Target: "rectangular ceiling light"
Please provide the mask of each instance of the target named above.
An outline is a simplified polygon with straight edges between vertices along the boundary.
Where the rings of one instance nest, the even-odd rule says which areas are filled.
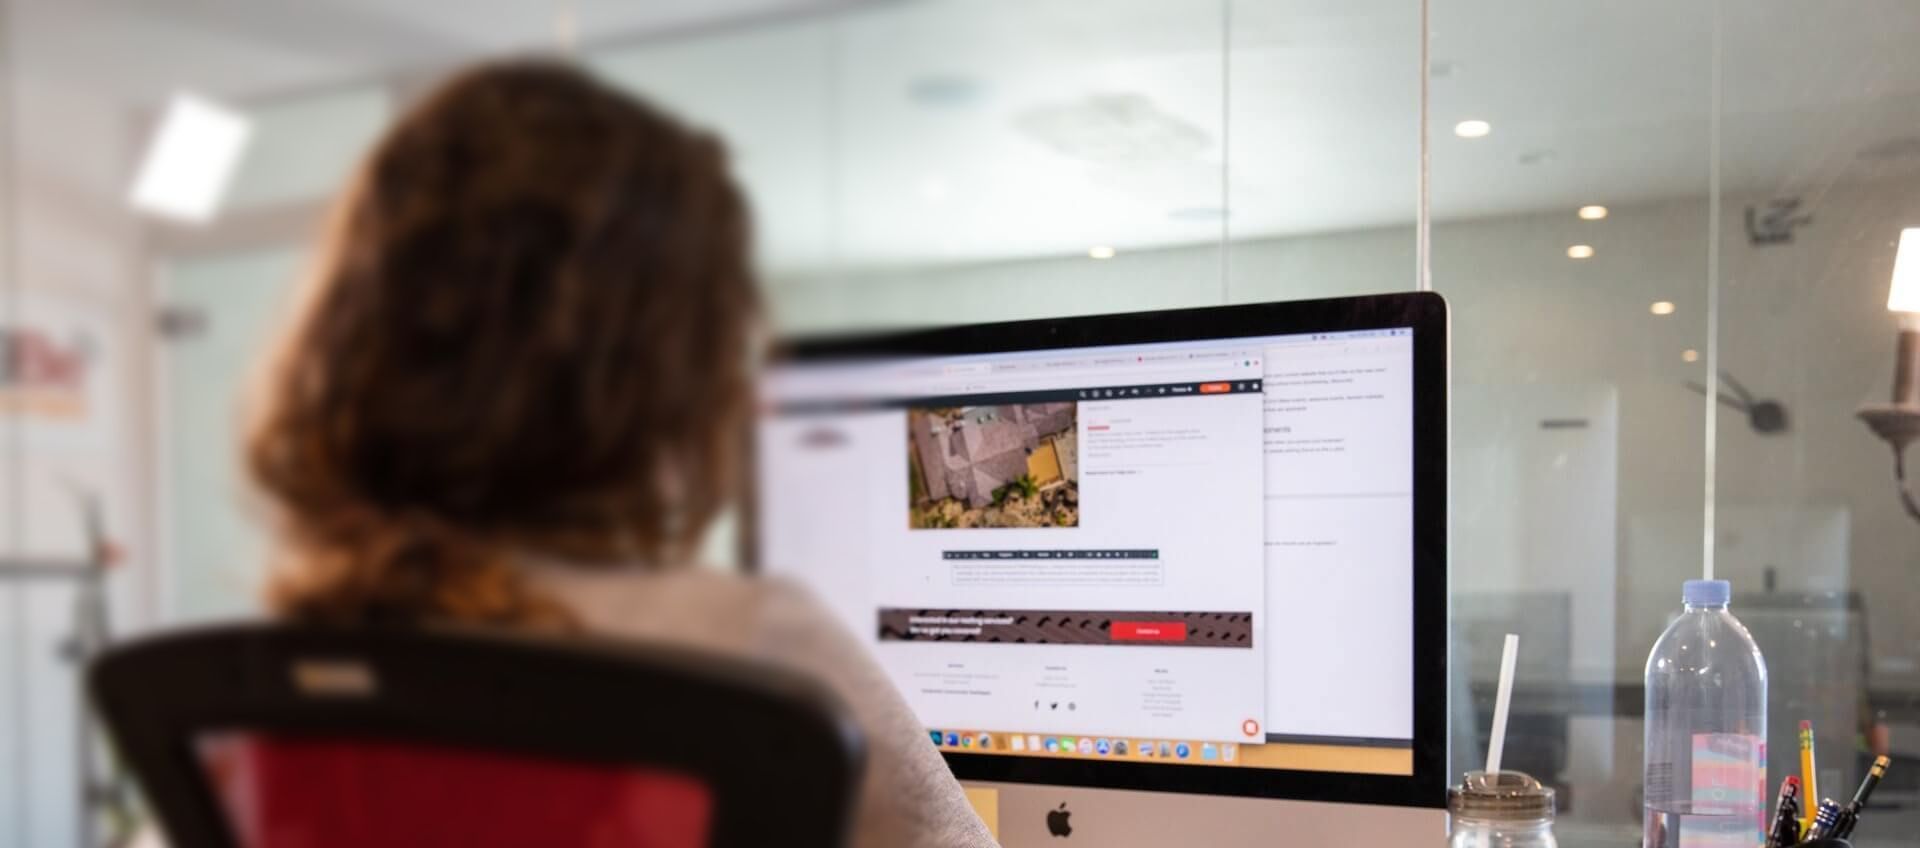
[[[216,214],[253,131],[252,122],[242,113],[202,97],[182,92],[173,96],[139,170],[129,200],[136,209],[168,219],[190,223],[205,223]]]

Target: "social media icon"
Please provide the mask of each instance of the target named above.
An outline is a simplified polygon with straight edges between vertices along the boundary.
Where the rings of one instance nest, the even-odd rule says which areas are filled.
[[[1191,751],[1190,746],[1186,743],[1182,742],[1175,746],[1175,754],[1178,758],[1183,759],[1189,758]]]
[[[1204,761],[1213,761],[1218,759],[1218,749],[1213,743],[1204,743],[1201,748],[1200,759]]]
[[[1223,761],[1227,762],[1231,762],[1235,761],[1237,750],[1237,744],[1231,743],[1223,743],[1221,747],[1221,756]]]
[[[1094,747],[1092,740],[1085,738],[1078,739],[1078,752],[1082,754],[1092,754]]]
[[[959,738],[956,733],[948,732],[945,737],[945,745],[949,747],[959,746]]]
[[[1025,738],[1019,735],[1011,736],[1010,743],[1010,747],[1012,751],[1021,752],[1026,749]]]
[[[1095,752],[1101,756],[1105,756],[1111,753],[1112,749],[1110,740],[1102,738],[1095,743]]]

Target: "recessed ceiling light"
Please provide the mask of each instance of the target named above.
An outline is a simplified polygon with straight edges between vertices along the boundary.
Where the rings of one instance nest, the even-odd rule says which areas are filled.
[[[1111,259],[1116,255],[1116,251],[1113,247],[1104,245],[1097,245],[1088,248],[1088,256],[1093,259],[1100,260]]]
[[[1491,130],[1491,125],[1487,121],[1475,119],[1459,122],[1454,128],[1455,135],[1461,138],[1475,139],[1487,136]]]
[[[973,105],[980,100],[983,92],[983,85],[974,78],[958,75],[935,74],[910,80],[908,87],[908,98],[917,105],[930,108],[959,108]]]
[[[1168,214],[1169,218],[1176,221],[1189,222],[1206,222],[1219,221],[1228,217],[1228,211],[1222,207],[1212,206],[1196,206],[1194,207],[1183,207],[1171,210]]]
[[[1650,304],[1650,313],[1657,316],[1666,316],[1671,315],[1676,311],[1676,307],[1674,303],[1666,301],[1660,301]]]
[[[1590,205],[1581,207],[1578,211],[1578,217],[1584,220],[1592,221],[1605,219],[1608,215],[1609,211],[1607,207],[1599,205]]]
[[[1700,357],[1699,352],[1694,349],[1688,349],[1682,352],[1682,360],[1688,363],[1694,363],[1698,361]]]
[[[252,120],[234,109],[196,95],[180,93],[173,96],[145,156],[129,196],[129,203],[136,209],[163,217],[191,223],[202,223],[214,217],[253,131]]]
[[[1595,255],[1595,250],[1591,245],[1581,244],[1576,244],[1568,247],[1566,253],[1569,258],[1577,260],[1583,260],[1591,258]]]

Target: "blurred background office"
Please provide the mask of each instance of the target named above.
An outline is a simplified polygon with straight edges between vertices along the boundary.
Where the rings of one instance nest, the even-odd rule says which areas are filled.
[[[1855,417],[1860,406],[1887,401],[1897,320],[1885,307],[1901,229],[1920,226],[1920,8],[1910,0],[1550,3],[1352,0],[655,0],[315,0],[6,0],[0,3],[0,847],[97,844],[114,834],[126,804],[82,717],[73,663],[105,638],[251,612],[267,556],[235,464],[240,397],[309,254],[327,202],[373,137],[423,87],[463,62],[530,51],[559,51],[723,134],[754,205],[766,292],[781,332],[1053,316],[1416,289],[1428,279],[1455,307],[1452,535],[1456,771],[1481,749],[1501,633],[1524,634],[1509,761],[1560,788],[1563,845],[1632,845],[1639,830],[1641,666],[1690,578],[1711,558],[1771,663],[1774,763],[1791,760],[1793,722],[1815,720],[1827,786],[1851,785],[1869,751],[1896,758],[1877,801],[1906,807],[1877,844],[1920,846],[1920,522],[1901,509],[1889,448]],[[733,555],[721,532],[710,554],[722,567]]]

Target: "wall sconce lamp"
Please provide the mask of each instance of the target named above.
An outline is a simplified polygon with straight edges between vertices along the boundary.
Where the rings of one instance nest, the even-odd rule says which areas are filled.
[[[1899,318],[1898,348],[1892,404],[1864,406],[1857,414],[1876,434],[1893,448],[1896,483],[1903,505],[1910,516],[1920,522],[1920,502],[1908,483],[1905,464],[1906,448],[1920,438],[1920,227],[1901,231],[1887,308]]]

